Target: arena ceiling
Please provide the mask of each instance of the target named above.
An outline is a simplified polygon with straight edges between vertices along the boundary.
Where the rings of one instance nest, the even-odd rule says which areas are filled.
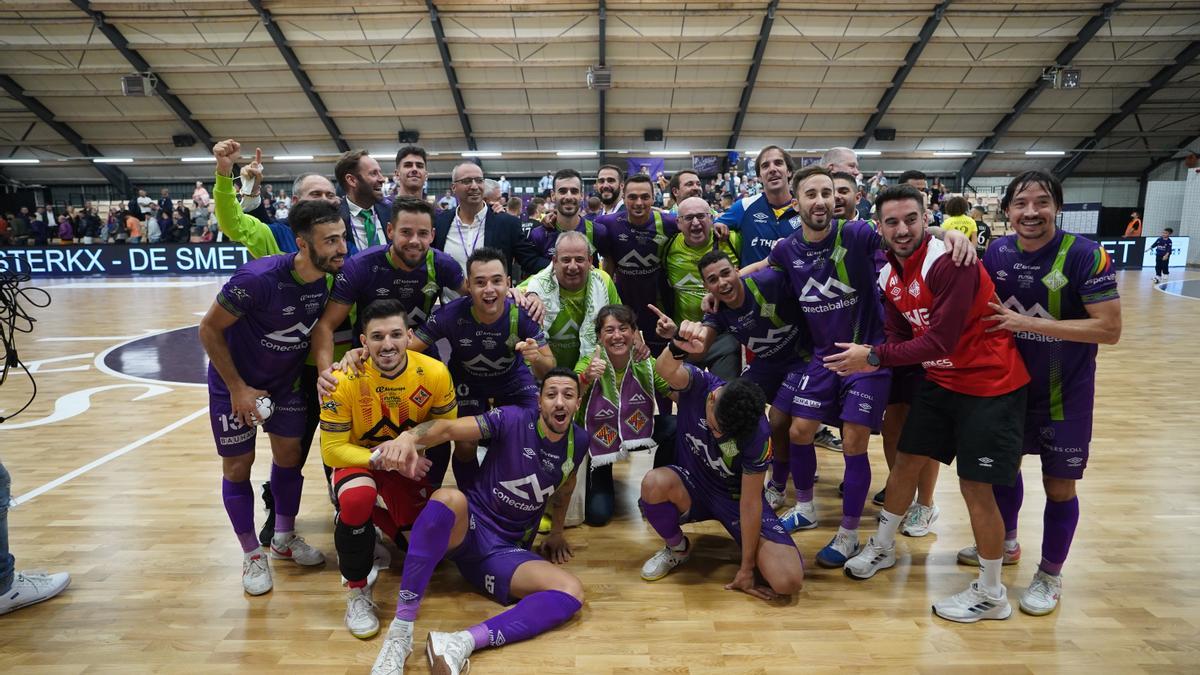
[[[1200,108],[1200,1],[1135,0],[1093,1],[883,0],[865,4],[746,0],[731,2],[531,2],[260,0],[165,0],[161,1],[5,0],[0,5],[0,159],[37,159],[40,163],[0,165],[5,176],[26,182],[158,181],[209,176],[207,163],[180,160],[207,156],[210,140],[231,137],[264,149],[270,174],[328,171],[342,148],[367,148],[390,170],[400,130],[418,131],[434,171],[447,171],[468,150],[503,153],[480,160],[488,174],[531,172],[570,166],[593,171],[600,158],[556,156],[558,152],[605,150],[611,160],[623,153],[755,149],[773,143],[804,153],[842,144],[881,154],[862,158],[865,170],[915,168],[944,174],[1005,175],[1032,166],[1054,167],[1062,175],[1137,175],[1197,141]],[[148,69],[159,79],[157,96],[123,97],[119,78]],[[1055,64],[1081,70],[1080,87],[1056,90],[1041,78]],[[612,88],[602,94],[585,85],[586,68],[602,63],[612,68]],[[199,139],[192,147],[176,148],[171,137],[185,133]],[[90,157],[133,158],[132,164],[98,165]],[[875,128],[895,129],[894,141],[874,140]],[[644,142],[645,129],[663,129],[663,142]],[[272,158],[311,155],[311,161]]]

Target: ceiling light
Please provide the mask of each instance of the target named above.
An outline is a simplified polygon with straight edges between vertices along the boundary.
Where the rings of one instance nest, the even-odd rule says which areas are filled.
[[[882,151],[874,150],[853,150],[857,156],[878,156],[882,155]]]
[[[36,164],[40,163],[40,160],[35,158],[5,158],[0,160],[0,164]]]
[[[180,158],[181,161],[187,163],[192,163],[211,162],[215,161],[215,158],[211,156],[198,156],[194,157],[184,157]]]
[[[690,155],[690,151],[651,151],[650,154],[652,156],[667,157],[673,157],[686,156]]]
[[[276,161],[310,161],[314,159],[313,155],[279,155],[272,158]]]
[[[559,157],[596,157],[598,153],[594,151],[559,151],[554,154]]]
[[[483,151],[466,151],[461,153],[461,157],[466,158],[487,158],[502,157],[502,152]]]
[[[107,164],[126,163],[133,163],[133,158],[113,158],[97,157],[92,159],[93,163]]]
[[[932,154],[936,157],[970,157],[973,153],[965,151],[937,151]]]
[[[1031,156],[1065,156],[1066,152],[1064,151],[1050,151],[1028,150],[1030,151],[1025,151],[1024,155]]]

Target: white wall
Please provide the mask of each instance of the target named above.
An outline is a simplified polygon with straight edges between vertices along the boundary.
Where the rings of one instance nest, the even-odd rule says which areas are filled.
[[[1135,210],[1138,204],[1139,182],[1137,178],[1120,177],[1112,178],[1088,177],[1069,178],[1063,183],[1065,203],[1099,203],[1105,207],[1128,207]]]
[[[1145,236],[1154,237],[1164,228],[1171,227],[1178,233],[1180,230],[1187,183],[1183,180],[1175,181],[1164,181],[1148,181],[1145,208],[1143,216],[1143,232]]]
[[[1200,244],[1200,169],[1193,169],[1188,172],[1181,221],[1177,232],[1182,236],[1188,236]],[[1200,264],[1200,245],[1190,245],[1188,259],[1188,264]]]

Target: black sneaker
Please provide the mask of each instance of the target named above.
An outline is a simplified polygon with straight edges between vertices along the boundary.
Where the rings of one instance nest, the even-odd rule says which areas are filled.
[[[883,506],[885,501],[886,493],[886,487],[875,494],[872,500],[873,504],[879,506]]]
[[[259,533],[259,541],[264,546],[269,546],[274,535],[275,521],[275,516],[273,496],[270,487],[270,481],[262,483],[263,490],[262,497],[266,512],[266,519],[262,528]]]

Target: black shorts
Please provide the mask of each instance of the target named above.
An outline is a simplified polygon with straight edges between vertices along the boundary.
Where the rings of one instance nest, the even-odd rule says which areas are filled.
[[[953,392],[927,379],[919,386],[898,444],[898,451],[910,454],[929,457],[948,465],[958,459],[958,476],[963,479],[998,485],[1013,486],[1019,469],[1023,443],[1027,391],[1024,386],[1007,394],[991,397],[979,397]]]
[[[888,405],[899,404],[911,404],[921,383],[925,378],[925,370],[920,364],[893,368],[891,384],[889,395]]]

